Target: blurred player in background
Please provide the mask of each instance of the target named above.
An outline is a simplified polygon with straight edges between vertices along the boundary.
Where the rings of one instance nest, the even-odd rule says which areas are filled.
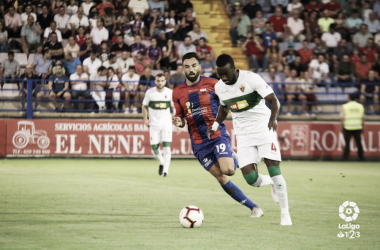
[[[259,217],[263,216],[262,210],[255,204],[234,184],[230,181],[228,176],[234,175],[238,163],[230,146],[230,139],[225,126],[222,122],[219,127],[211,137],[211,140],[207,136],[207,128],[213,124],[218,110],[219,100],[215,92],[214,87],[218,80],[200,76],[201,67],[196,53],[191,52],[184,55],[182,59],[186,78],[185,82],[174,89],[173,94],[173,101],[175,109],[173,120],[174,125],[178,127],[184,127],[187,122],[194,155],[203,167],[215,177],[225,191],[235,200],[249,208],[252,212],[251,217]]]
[[[280,104],[271,87],[257,74],[250,72],[236,69],[232,57],[223,53],[217,59],[216,65],[218,74],[221,80],[215,85],[215,91],[220,99],[220,104],[217,116],[215,122],[208,130],[208,136],[213,136],[220,128],[220,124],[224,121],[228,114],[229,110],[231,110],[237,142],[239,162],[244,177],[248,184],[257,187],[273,184],[281,210],[281,225],[292,225],[291,217],[289,213],[287,191],[286,183],[281,173],[280,168],[281,157],[279,145],[277,139],[277,124],[276,119],[278,115]],[[258,174],[257,166],[260,162],[262,158],[267,166],[270,177]],[[271,109],[266,108],[265,101],[271,104]]]
[[[155,78],[156,87],[147,90],[143,103],[142,110],[145,124],[150,128],[150,141],[155,157],[160,161],[159,174],[167,178],[171,159],[171,154],[170,143],[172,140],[172,117],[170,111],[170,107],[173,107],[172,96],[173,91],[165,86],[166,82],[165,76],[160,73]],[[163,156],[159,145],[161,141],[163,145]],[[149,108],[149,119],[148,116],[148,106]]]

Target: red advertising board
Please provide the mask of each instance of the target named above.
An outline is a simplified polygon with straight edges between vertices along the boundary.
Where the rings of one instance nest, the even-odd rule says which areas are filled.
[[[6,120],[2,119],[1,121],[0,119],[0,157],[5,156],[6,154]]]
[[[149,128],[140,120],[113,120],[109,121],[101,120],[16,120],[10,119],[0,121],[0,128],[6,126],[6,140],[2,136],[5,130],[0,129],[0,140],[6,142],[6,156],[12,156],[30,155],[38,156],[152,156],[149,140]],[[340,124],[336,123],[286,122],[279,122],[279,128],[278,133],[282,156],[307,157],[337,157],[341,156],[345,145]],[[367,124],[364,129],[363,142],[365,156],[380,157],[380,124]],[[174,127],[173,132],[172,155],[181,157],[192,156],[191,144],[186,128],[178,132]],[[231,121],[226,121],[227,129],[232,138],[232,148],[236,151],[236,141]],[[352,139],[351,144],[351,154],[355,155],[356,147]],[[4,146],[0,145],[0,156]]]

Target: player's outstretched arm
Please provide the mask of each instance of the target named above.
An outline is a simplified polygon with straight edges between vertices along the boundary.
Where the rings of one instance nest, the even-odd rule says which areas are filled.
[[[277,131],[277,124],[276,120],[278,116],[280,107],[280,104],[277,98],[273,92],[265,97],[265,99],[271,106],[271,114],[270,119],[268,125],[269,130],[273,129],[273,131]]]
[[[211,139],[211,135],[216,132],[218,128],[220,123],[221,123],[225,120],[227,116],[229,111],[228,107],[221,105],[219,105],[219,108],[216,119],[214,123],[211,127],[208,128],[207,133],[208,138]]]

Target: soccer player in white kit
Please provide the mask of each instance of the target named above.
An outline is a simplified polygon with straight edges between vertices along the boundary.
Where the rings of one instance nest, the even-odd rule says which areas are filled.
[[[291,217],[289,213],[286,183],[281,173],[280,168],[281,157],[279,145],[277,139],[277,124],[276,119],[278,115],[280,104],[272,89],[259,75],[248,71],[236,70],[233,59],[228,54],[222,54],[216,59],[217,71],[220,78],[219,82],[215,86],[215,91],[220,100],[220,104],[216,120],[212,126],[208,130],[210,135],[218,129],[219,124],[223,122],[227,115],[229,110],[231,110],[237,142],[239,165],[247,184],[257,187],[268,185],[273,185],[281,208],[281,225],[292,225]],[[262,158],[268,167],[269,176],[258,174],[257,167]],[[265,106],[265,101],[271,104],[271,109]]]
[[[171,159],[171,154],[170,143],[172,140],[172,116],[169,109],[174,106],[172,100],[172,95],[173,91],[165,86],[166,82],[165,76],[161,73],[156,75],[155,80],[156,87],[147,90],[143,103],[142,110],[145,124],[149,127],[150,137],[150,143],[155,156],[160,161],[159,174],[167,177]],[[159,145],[161,141],[163,145],[163,156],[162,154]],[[148,117],[148,106],[149,108],[149,120]]]

